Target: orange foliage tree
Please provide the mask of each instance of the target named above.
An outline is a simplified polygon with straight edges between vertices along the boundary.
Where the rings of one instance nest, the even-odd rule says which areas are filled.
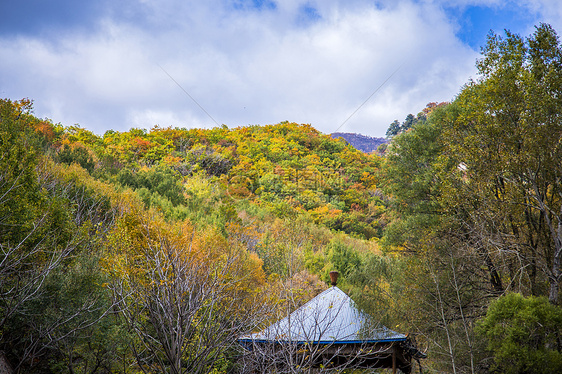
[[[139,366],[146,371],[168,371],[172,373],[207,373],[225,361],[227,352],[234,347],[237,337],[253,328],[253,316],[260,316],[264,313],[253,314],[253,308],[261,305],[252,301],[255,291],[265,282],[259,259],[213,232],[198,232],[189,222],[179,226],[173,226],[133,209],[124,215],[110,236],[106,268],[112,279],[109,285],[120,308],[120,314],[139,338],[134,349]]]

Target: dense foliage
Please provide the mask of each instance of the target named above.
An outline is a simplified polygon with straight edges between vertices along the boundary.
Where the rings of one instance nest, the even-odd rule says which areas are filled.
[[[406,289],[406,303],[415,298],[418,312],[409,316],[413,326],[421,326],[439,354],[445,358],[435,367],[454,372],[474,372],[508,366],[490,365],[485,353],[485,346],[491,347],[496,363],[506,359],[507,348],[494,346],[488,339],[498,339],[490,333],[506,325],[495,317],[498,308],[510,308],[508,303],[495,304],[486,317],[484,337],[473,329],[475,321],[484,317],[490,301],[512,291],[528,296],[547,297],[554,309],[559,309],[560,297],[562,246],[561,152],[562,124],[559,119],[562,108],[560,98],[562,79],[562,48],[555,32],[550,26],[541,24],[527,40],[507,32],[505,38],[491,33],[478,65],[480,79],[468,83],[452,103],[436,109],[422,122],[394,138],[388,149],[383,171],[384,191],[391,199],[392,219],[384,238],[386,244],[399,246],[411,253],[408,268],[414,286]],[[532,372],[529,367],[518,366],[513,372]],[[554,336],[560,336],[562,325],[555,325]],[[512,351],[515,356],[524,351],[521,345]],[[553,373],[562,367],[553,362]],[[549,348],[560,353],[559,345]]]
[[[235,338],[273,320],[284,310],[291,310],[326,288],[327,272],[340,265],[345,279],[361,264],[361,257],[377,251],[375,243],[366,240],[383,234],[385,205],[372,176],[382,160],[365,154],[308,126],[291,123],[237,128],[131,130],[123,133],[109,131],[100,137],[78,126],[63,127],[34,117],[30,100],[13,101],[6,99],[2,100],[0,221],[2,257],[0,263],[0,348],[15,372],[81,372],[85,373],[136,372],[208,373],[234,370]]]
[[[327,288],[329,270],[340,271],[338,286],[350,294],[358,306],[392,329],[411,333],[429,357],[422,365],[428,372],[556,372],[562,370],[560,287],[562,276],[562,122],[562,48],[554,29],[542,23],[530,37],[491,34],[478,63],[479,79],[467,83],[451,103],[431,103],[418,114],[391,124],[383,154],[366,154],[307,125],[285,122],[274,125],[205,129],[161,128],[108,131],[101,137],[76,125],[67,127],[34,117],[31,100],[0,100],[0,356],[18,373],[234,373],[246,370],[238,364],[236,337],[260,329]]]
[[[525,298],[520,294],[510,293],[492,302],[485,317],[480,323],[478,327],[487,339],[488,347],[493,354],[492,371],[506,373],[532,373],[557,372],[562,366],[562,357],[560,337],[560,329],[562,325],[562,310],[548,302],[545,297],[533,297]]]

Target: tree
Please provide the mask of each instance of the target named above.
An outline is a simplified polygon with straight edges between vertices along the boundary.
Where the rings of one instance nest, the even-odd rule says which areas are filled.
[[[58,154],[58,158],[60,162],[70,165],[73,163],[77,163],[91,174],[94,170],[95,164],[93,159],[86,148],[82,146],[76,146],[72,148],[67,144],[65,144]]]
[[[386,136],[387,138],[392,137],[399,134],[401,130],[401,125],[399,121],[398,120],[394,120],[389,126],[386,132]]]
[[[8,319],[26,302],[36,296],[46,277],[69,253],[69,249],[64,242],[59,245],[57,232],[60,228],[51,226],[51,218],[57,213],[55,209],[50,209],[44,195],[40,193],[40,186],[35,168],[38,163],[38,158],[34,140],[28,124],[32,103],[27,100],[16,102],[1,99],[0,104],[0,312],[0,333]],[[64,230],[60,230],[59,234],[64,234]]]
[[[223,241],[205,242],[191,226],[185,225],[178,231],[154,218],[148,219],[139,214],[128,213],[121,221],[113,235],[107,268],[112,276],[110,286],[123,318],[134,333],[138,335],[138,341],[133,347],[139,368],[145,372],[166,371],[174,374],[189,373],[207,373],[228,362],[230,351],[235,344],[237,337],[252,328],[252,307],[260,304],[248,302],[254,288],[260,283],[261,271],[258,263],[234,245],[229,248]]]
[[[525,297],[517,293],[510,293],[495,300],[489,307],[485,317],[478,322],[478,332],[484,336],[487,341],[489,351],[493,354],[493,362],[490,368],[493,372],[512,373],[531,373],[558,372],[562,371],[562,348],[560,337],[562,330],[562,309],[549,303],[547,297]]]
[[[397,120],[393,121],[389,126],[386,133],[386,138],[392,138],[397,135],[405,132],[413,127],[418,124],[421,124],[425,122],[428,114],[430,113],[436,108],[446,103],[440,103],[438,104],[433,102],[427,104],[426,108],[416,116],[412,114],[408,114],[405,120],[401,123]]]
[[[495,262],[486,248],[480,245],[470,229],[470,221],[461,209],[454,208],[470,200],[459,199],[458,193],[451,181],[455,178],[462,180],[462,170],[458,169],[455,159],[447,157],[447,140],[444,136],[445,127],[457,117],[458,109],[454,103],[434,109],[425,122],[417,124],[408,131],[395,137],[388,149],[386,159],[381,172],[383,189],[390,201],[392,219],[385,231],[383,243],[389,249],[398,248],[403,255],[401,271],[409,276],[400,276],[392,283],[394,289],[390,296],[398,303],[392,311],[409,323],[410,330],[417,331],[430,346],[430,354],[436,368],[455,372],[464,370],[475,372],[475,345],[471,326],[479,314],[486,299],[494,295],[496,281],[499,277]]]
[[[391,209],[389,213],[395,216],[385,231],[385,241],[391,244],[404,246],[410,250],[412,244],[418,242],[424,230],[431,229],[439,224],[441,217],[439,213],[441,209],[438,199],[441,193],[441,184],[438,173],[439,169],[438,160],[443,151],[442,130],[442,124],[440,119],[449,116],[449,110],[442,109],[434,114],[426,123],[419,124],[407,132],[395,137],[387,149],[385,161],[380,172],[381,186],[389,201]]]
[[[0,106],[0,350],[4,351],[16,372],[45,372],[52,357],[68,357],[79,341],[84,342],[92,329],[111,309],[110,299],[97,281],[100,274],[95,249],[103,232],[113,221],[113,212],[106,196],[100,197],[75,180],[67,179],[48,158],[40,156],[38,146],[42,144],[36,132],[37,119],[31,115],[31,102],[24,100],[17,102],[2,99]],[[62,169],[69,174],[77,169],[89,176],[84,170],[77,166]],[[76,367],[74,359],[70,359],[66,365],[71,371]]]
[[[506,271],[527,283],[533,294],[542,294],[542,283],[547,282],[549,301],[559,303],[562,259],[562,172],[562,146],[559,140],[562,136],[562,124],[558,118],[562,108],[562,49],[556,33],[550,25],[540,24],[528,39],[507,32],[505,39],[492,33],[483,52],[484,56],[477,64],[481,77],[478,81],[469,83],[463,90],[456,101],[460,115],[447,124],[444,136],[447,144],[446,154],[465,169],[464,173],[450,174],[448,180],[455,196],[448,195],[447,200],[460,202],[450,206],[470,218],[470,228],[483,244],[500,249],[499,254],[508,261]],[[516,254],[517,259],[509,255]]]
[[[455,100],[445,107],[435,107],[427,116],[427,122],[413,126],[410,130],[395,137],[389,147],[383,172],[384,188],[391,202],[393,220],[385,232],[383,243],[395,245],[410,252],[411,276],[417,275],[420,284],[411,289],[418,310],[409,317],[432,342],[432,349],[450,356],[451,367],[463,370],[464,365],[473,371],[478,367],[480,338],[474,335],[471,327],[486,309],[489,302],[507,292],[519,292],[526,295],[547,296],[552,304],[558,304],[561,278],[562,234],[562,170],[560,161],[562,157],[562,125],[558,117],[562,110],[562,49],[555,31],[548,25],[540,24],[532,36],[525,39],[508,32],[504,38],[492,33],[477,65],[481,77],[466,84]]]

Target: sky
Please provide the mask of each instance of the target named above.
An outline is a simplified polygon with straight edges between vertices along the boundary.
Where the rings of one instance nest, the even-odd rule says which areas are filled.
[[[34,114],[65,126],[78,125],[102,136],[106,130],[126,131],[132,128],[150,129],[154,127],[209,128],[224,124],[230,127],[274,124],[284,121],[310,124],[323,133],[350,132],[382,138],[393,120],[403,121],[409,113],[417,114],[430,102],[452,101],[469,79],[477,79],[476,63],[490,30],[503,35],[505,29],[523,36],[532,35],[535,26],[544,21],[562,33],[562,2],[555,0],[255,0],[0,0],[0,97],[15,100],[26,98],[34,100]]]

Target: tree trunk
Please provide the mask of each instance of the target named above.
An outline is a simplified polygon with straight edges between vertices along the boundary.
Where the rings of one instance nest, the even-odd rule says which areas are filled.
[[[553,304],[558,304],[559,290],[559,285],[561,277],[562,248],[562,222],[559,220],[557,229],[554,237],[555,249],[552,267],[552,274],[550,278],[550,282],[549,301]],[[562,207],[561,209],[561,217],[562,215]]]

